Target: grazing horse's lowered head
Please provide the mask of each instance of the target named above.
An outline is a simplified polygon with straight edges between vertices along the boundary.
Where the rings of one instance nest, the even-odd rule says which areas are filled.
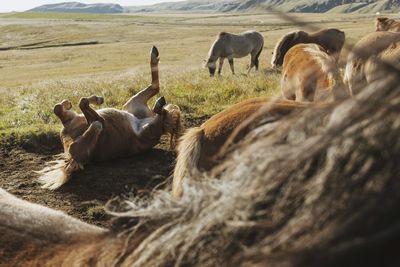
[[[241,58],[251,54],[251,62],[249,67],[248,72],[254,67],[258,70],[259,66],[259,57],[262,51],[264,43],[264,39],[262,35],[258,32],[254,31],[247,31],[240,34],[234,34],[225,32],[221,32],[218,36],[209,50],[208,57],[205,61],[211,77],[214,77],[217,67],[217,62],[219,58],[218,74],[220,75],[222,70],[224,60],[227,58],[231,68],[232,74],[235,74],[233,58]]]
[[[72,106],[71,101],[65,100],[54,107],[54,112],[59,118],[63,125],[60,136],[63,144],[66,159],[59,161],[54,165],[37,172],[42,175],[39,179],[44,188],[57,189],[68,181],[74,172],[84,168],[87,163],[102,161],[134,155],[150,149],[159,143],[161,136],[165,134],[170,135],[172,146],[179,135],[181,128],[179,107],[166,103],[164,97],[160,97],[156,102],[154,108],[150,109],[147,103],[152,97],[159,93],[159,79],[158,72],[159,52],[155,46],[151,51],[150,63],[152,78],[152,84],[140,91],[127,101],[122,110],[111,108],[106,108],[95,111],[90,105],[101,105],[104,101],[103,97],[93,96],[81,99],[79,104],[82,114],[78,114],[71,110]]]
[[[338,58],[342,48],[344,44],[345,38],[345,33],[337,29],[331,28],[333,29],[325,29],[312,33],[308,33],[304,31],[297,31],[289,33],[283,36],[280,40],[276,45],[274,49],[273,54],[271,61],[271,65],[275,68],[281,67],[283,64],[285,55],[290,48],[297,44],[304,43],[315,43],[319,45],[325,49],[329,55],[335,54]]]
[[[400,22],[393,20],[395,19],[390,19],[386,17],[379,17],[375,19],[375,23],[376,31],[389,31],[400,32]]]

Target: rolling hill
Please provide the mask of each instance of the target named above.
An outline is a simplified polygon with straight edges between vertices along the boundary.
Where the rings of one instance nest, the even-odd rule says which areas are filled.
[[[166,2],[153,5],[124,7],[117,4],[84,4],[77,2],[69,2],[45,5],[37,7],[27,11],[32,12],[56,12],[79,13],[115,13],[152,12],[261,12],[275,10],[286,12],[325,13],[323,12],[350,13],[365,13],[388,12],[396,12],[400,11],[400,0],[357,0],[353,1],[349,0],[213,0],[187,0],[178,2]]]
[[[77,13],[123,13],[124,9],[121,5],[117,4],[85,4],[77,2],[66,2],[62,3],[43,5],[27,11],[29,12],[56,12]]]
[[[348,0],[243,0],[218,0],[214,1],[206,0],[186,0],[188,1],[154,4],[156,5],[137,7],[125,7],[126,12],[153,12],[174,11],[197,12],[201,11],[206,12],[238,12],[261,11],[266,11],[274,9],[286,12],[309,12],[320,13],[327,12],[350,13],[356,12],[361,13],[390,12],[400,11],[400,0],[358,0],[354,1]]]

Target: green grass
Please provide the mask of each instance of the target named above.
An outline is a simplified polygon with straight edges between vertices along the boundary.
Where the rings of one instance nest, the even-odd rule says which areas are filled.
[[[72,100],[75,109],[80,98],[93,94],[104,96],[106,103],[102,106],[120,108],[128,98],[148,84],[150,79],[148,62],[150,46],[157,45],[161,54],[160,71],[162,88],[160,93],[166,96],[168,102],[180,105],[187,119],[208,117],[239,101],[252,97],[273,95],[279,92],[279,75],[268,72],[271,52],[277,41],[286,33],[298,29],[274,14],[240,14],[208,15],[182,14],[176,15],[166,14],[144,15],[139,16],[123,15],[44,13],[9,13],[0,15],[0,47],[14,47],[41,42],[48,44],[58,44],[97,41],[101,44],[70,47],[58,47],[29,50],[14,50],[0,51],[0,135],[2,140],[18,140],[22,142],[42,136],[56,135],[62,125],[52,112],[54,105],[64,99]],[[211,79],[202,65],[210,46],[220,31],[240,32],[252,29],[260,31],[265,37],[264,49],[260,59],[262,71],[258,74],[253,73],[248,77],[243,74],[250,59],[246,58],[235,60],[236,76],[230,75],[229,66],[225,63],[223,77]],[[297,18],[322,27],[335,27],[345,30],[349,40],[355,40],[373,30],[373,21],[369,16],[336,14],[295,14]]]
[[[78,112],[77,103],[81,97],[95,94],[105,97],[105,103],[100,107],[114,107],[119,108],[134,94],[148,85],[149,75],[138,75],[134,79],[126,77],[93,80],[89,81],[61,81],[46,83],[33,87],[23,87],[18,89],[18,93],[7,92],[5,98],[0,100],[2,107],[0,111],[0,136],[11,136],[19,140],[29,139],[44,132],[57,134],[61,126],[59,120],[52,112],[54,105],[64,99],[69,99],[74,105],[73,109]],[[278,75],[251,74],[249,78],[243,75],[221,77],[212,79],[205,73],[189,72],[177,75],[169,75],[161,80],[162,85],[160,94],[165,96],[168,102],[176,104],[181,107],[187,118],[208,117],[222,110],[228,106],[250,97],[275,94],[278,87]]]

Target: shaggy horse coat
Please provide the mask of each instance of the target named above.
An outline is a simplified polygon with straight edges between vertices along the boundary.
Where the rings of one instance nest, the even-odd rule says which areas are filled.
[[[345,70],[344,81],[345,84],[348,88],[350,95],[354,95],[360,92],[368,84],[380,79],[387,78],[388,73],[394,73],[392,72],[387,72],[392,68],[400,68],[400,33],[392,32],[378,31],[367,35],[357,42],[348,56]]]
[[[151,148],[159,143],[160,137],[164,134],[170,134],[172,139],[178,135],[180,128],[180,112],[178,106],[168,105],[164,107],[165,103],[163,97],[158,100],[153,111],[147,105],[148,100],[159,93],[158,64],[159,58],[157,49],[153,46],[150,63],[152,74],[152,84],[132,97],[124,106],[124,110],[107,108],[95,111],[89,104],[100,104],[104,101],[102,97],[93,96],[81,99],[79,105],[83,114],[77,114],[71,110],[72,105],[70,101],[65,100],[54,107],[54,112],[60,119],[63,125],[60,136],[64,147],[65,154],[67,159],[58,161],[54,166],[48,167],[39,172],[41,176],[39,180],[45,188],[56,189],[66,183],[77,170],[83,169],[85,164],[138,154]]]
[[[400,91],[398,80],[379,81],[369,85],[355,97],[342,102],[331,103],[322,108],[313,105],[300,113],[280,119],[272,130],[267,127],[270,120],[269,110],[260,111],[251,130],[241,142],[233,145],[220,163],[210,173],[210,179],[186,176],[183,197],[178,201],[163,190],[156,191],[150,199],[132,199],[121,213],[112,213],[118,216],[111,229],[103,229],[83,223],[60,212],[18,199],[0,189],[0,266],[31,267],[64,266],[113,266],[128,267],[173,266],[257,266],[284,267],[357,266],[398,266],[400,261],[398,250],[400,243],[400,217],[396,212],[400,207],[400,163],[400,116]]]
[[[216,63],[219,58],[219,63],[218,74],[221,75],[222,68],[225,58],[227,58],[229,62],[231,68],[232,74],[235,74],[233,58],[241,58],[247,56],[249,53],[251,56],[251,60],[248,72],[255,66],[257,71],[259,67],[259,57],[262,51],[264,44],[264,39],[262,35],[258,32],[254,31],[248,31],[237,35],[231,33],[221,32],[211,47],[209,51],[208,58],[206,61],[206,65],[209,70],[210,76],[214,76],[216,69]]]
[[[342,31],[332,28],[334,29],[324,29],[313,33],[309,33],[302,31],[298,31],[287,34],[281,38],[275,46],[271,62],[272,66],[275,68],[282,66],[284,61],[284,58],[289,49],[297,44],[304,43],[314,43],[320,45],[329,55],[333,55],[339,58],[341,51],[345,41],[345,33]]]
[[[243,124],[249,118],[254,119],[253,117],[262,106],[268,106],[269,110],[268,113],[271,124],[280,118],[296,110],[304,108],[307,105],[285,100],[273,100],[263,97],[251,99],[238,103],[215,115],[205,122],[199,127],[195,127],[188,130],[180,139],[177,151],[178,153],[177,160],[174,171],[172,190],[173,196],[177,198],[181,197],[183,192],[182,184],[184,177],[189,175],[194,176],[200,172],[208,171],[217,163],[216,158],[223,147],[225,149],[234,142],[239,142],[247,133],[251,129],[243,130],[235,135],[235,139],[228,139],[239,125]]]
[[[390,19],[386,17],[377,17],[375,21],[376,31],[387,31],[400,32],[400,22],[393,20],[395,19]]]
[[[282,94],[286,99],[300,101],[309,101],[334,99],[336,80],[341,81],[336,77],[338,76],[337,63],[337,58],[328,54],[322,47],[316,44],[299,44],[292,47],[287,53],[283,65],[282,71],[281,86]]]

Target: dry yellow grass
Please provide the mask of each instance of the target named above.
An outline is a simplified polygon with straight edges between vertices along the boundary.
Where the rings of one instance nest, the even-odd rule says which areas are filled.
[[[52,106],[66,97],[76,103],[80,97],[90,94],[105,95],[107,106],[120,107],[128,97],[146,85],[149,81],[148,66],[148,51],[152,45],[158,46],[161,54],[161,70],[162,94],[166,96],[168,101],[181,105],[187,116],[196,117],[210,116],[231,104],[250,97],[261,95],[272,95],[278,92],[279,76],[265,71],[269,68],[271,52],[277,40],[285,33],[298,29],[274,14],[184,14],[132,15],[126,16],[67,14],[0,14],[0,48],[21,46],[45,42],[35,46],[66,44],[93,41],[100,42],[96,45],[90,45],[23,50],[17,49],[0,51],[0,134],[7,137],[11,134],[18,135],[30,135],[48,131],[55,132],[59,127],[59,122],[52,113]],[[241,32],[251,28],[262,32],[265,38],[265,47],[260,60],[263,71],[258,74],[244,75],[249,58],[235,60],[238,75],[233,78],[225,65],[223,78],[210,79],[202,65],[211,44],[220,31]],[[297,18],[309,22],[318,27],[336,27],[345,30],[350,42],[373,30],[373,22],[371,16],[359,15],[317,14],[296,14]]]

